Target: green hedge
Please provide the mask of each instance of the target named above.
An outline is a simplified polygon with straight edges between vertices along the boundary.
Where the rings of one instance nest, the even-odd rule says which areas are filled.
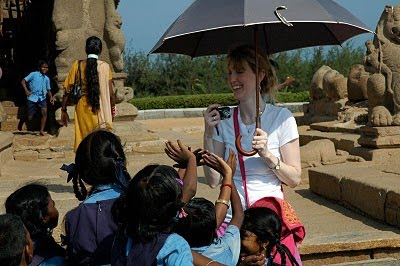
[[[237,105],[238,101],[234,98],[232,93],[225,94],[204,94],[192,95],[170,96],[149,97],[141,98],[134,98],[129,102],[136,106],[139,110],[160,109],[192,108],[202,107],[206,107],[211,104],[217,103],[224,106],[228,106]],[[309,97],[308,90],[304,92],[293,93],[289,92],[281,92],[277,94],[277,100],[280,102],[302,102],[309,101]]]

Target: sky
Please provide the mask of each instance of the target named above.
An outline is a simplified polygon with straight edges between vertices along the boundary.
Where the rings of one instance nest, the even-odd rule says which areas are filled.
[[[151,49],[176,18],[194,1],[192,0],[149,0],[145,1],[141,0],[121,0],[117,11],[121,14],[123,21],[122,29],[126,39],[126,47],[130,47],[135,51],[144,51],[146,54]],[[334,0],[344,7],[366,24],[370,30],[374,30],[381,14],[384,9],[385,5],[393,5],[400,4],[399,0]],[[355,45],[362,45],[368,39],[373,39],[373,34],[363,34],[351,39]]]

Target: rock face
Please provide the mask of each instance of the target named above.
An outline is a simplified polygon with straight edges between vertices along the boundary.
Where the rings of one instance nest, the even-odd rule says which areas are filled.
[[[367,81],[367,90],[369,106],[369,123],[373,126],[381,126],[400,125],[400,6],[386,6],[381,16],[376,29],[376,34],[373,41],[366,41],[367,53],[364,59],[365,70],[371,73],[371,77]]]
[[[90,36],[97,36],[103,41],[103,50],[99,58],[109,63],[117,80],[125,77],[123,72],[123,52],[125,45],[125,39],[121,30],[122,20],[121,16],[116,11],[116,4],[120,1],[108,0],[54,0],[53,20],[56,37],[56,49],[59,53],[55,61],[58,72],[58,77],[60,81],[64,80],[73,61],[80,58],[85,58],[85,41]],[[132,89],[124,87],[123,82],[115,82],[115,91],[117,95],[124,95],[117,97],[118,102],[125,102],[133,97],[133,93]]]

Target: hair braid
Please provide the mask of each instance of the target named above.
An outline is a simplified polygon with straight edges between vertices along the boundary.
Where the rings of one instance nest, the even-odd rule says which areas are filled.
[[[87,94],[89,102],[92,108],[92,112],[95,113],[100,109],[100,90],[99,77],[97,69],[97,58],[87,58],[85,71],[85,75],[87,88]],[[91,54],[99,55],[102,50],[102,41],[97,37],[93,36],[86,39],[86,52],[88,55]]]
[[[92,108],[92,112],[95,113],[100,109],[100,91],[99,78],[97,68],[97,59],[89,58],[87,60],[85,72],[86,81],[87,87],[87,91],[89,102]]]

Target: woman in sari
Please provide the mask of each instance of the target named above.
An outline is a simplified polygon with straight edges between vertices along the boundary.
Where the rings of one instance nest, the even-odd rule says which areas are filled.
[[[113,119],[116,113],[114,92],[113,91],[111,67],[105,62],[97,59],[102,50],[102,41],[93,35],[86,40],[86,49],[87,59],[74,61],[64,82],[63,87],[65,91],[62,102],[61,115],[61,119],[64,126],[68,126],[69,118],[67,111],[67,106],[69,95],[74,84],[81,84],[82,95],[76,105],[74,115],[75,135],[74,152],[83,138],[94,130],[100,128],[111,128]]]

